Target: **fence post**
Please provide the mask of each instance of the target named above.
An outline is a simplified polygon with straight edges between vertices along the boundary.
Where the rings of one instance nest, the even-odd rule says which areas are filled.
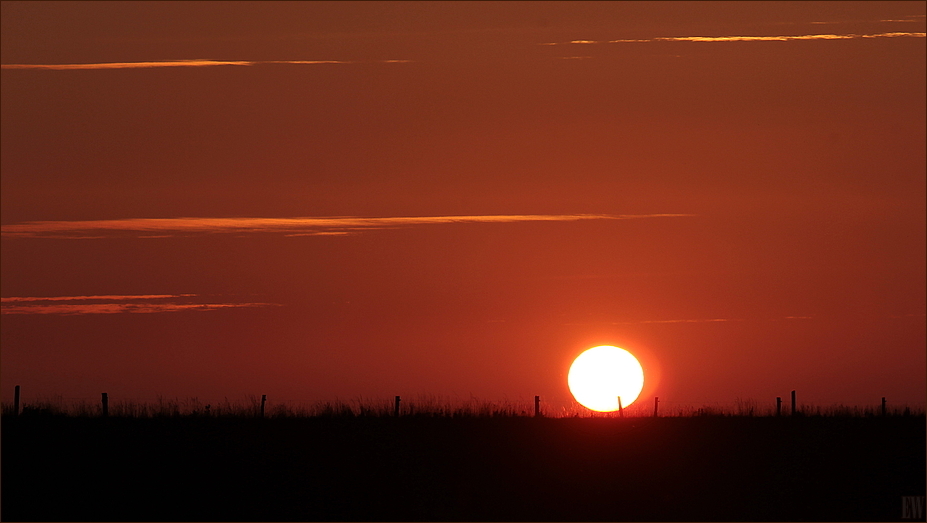
[[[20,386],[16,385],[14,389],[14,416],[18,416],[20,412]]]
[[[782,402],[781,397],[776,397],[776,415],[777,417],[781,416],[781,404]]]
[[[796,391],[792,389],[791,394],[791,414],[792,416],[796,415]]]
[[[264,418],[265,413],[265,409],[266,395],[262,395],[260,410],[260,418]]]
[[[535,404],[534,414],[535,418],[540,416],[540,397],[536,395],[534,399],[534,406]]]
[[[621,398],[622,397],[618,396],[618,404],[619,416],[622,417],[623,417],[623,410]]]
[[[654,399],[654,412],[653,416],[656,417],[658,417],[658,407],[659,399],[660,398],[656,397]]]
[[[108,417],[108,397],[107,393],[103,392],[101,400],[102,400],[102,416],[104,417]]]
[[[394,397],[396,398],[395,399],[394,416],[397,417],[400,415],[400,403],[401,399],[398,395]]]
[[[884,417],[886,416],[886,398],[882,396],[881,401],[881,416]]]

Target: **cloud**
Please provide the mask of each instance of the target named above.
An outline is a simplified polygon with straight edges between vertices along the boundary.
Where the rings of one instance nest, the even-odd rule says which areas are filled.
[[[629,324],[633,323],[644,324],[651,324],[655,323],[659,324],[676,323],[701,323],[724,322],[730,322],[745,321],[741,319],[723,318],[715,318],[711,319],[684,319],[662,320],[646,320],[634,322],[618,322],[614,324]]]
[[[641,320],[633,321],[611,322],[605,322],[605,324],[612,325],[626,325],[649,324],[661,324],[684,323],[703,323],[726,322],[738,322],[745,321],[744,319],[724,318],[712,318],[710,319],[680,319],[658,320]],[[582,323],[567,323],[567,325],[586,325],[595,323],[580,322]]]
[[[194,294],[162,294],[158,295],[99,295],[77,296],[39,297],[10,297],[0,298],[0,303],[25,302],[64,301],[77,301],[100,300],[116,301],[137,300],[149,300],[169,298],[192,297],[198,295]]]
[[[624,39],[597,41],[591,40],[576,40],[559,43],[546,42],[538,45],[582,45],[628,43],[673,42],[734,42],[757,41],[786,41],[809,40],[841,40],[887,38],[910,37],[922,38],[927,37],[927,33],[903,32],[885,32],[887,33],[864,34],[818,34],[796,35],[758,36],[696,36],[674,37],[659,37],[648,39]]]
[[[93,239],[126,236],[144,238],[165,237],[175,235],[195,235],[221,233],[283,233],[288,236],[325,236],[355,234],[367,230],[425,225],[464,223],[506,223],[552,221],[607,220],[695,216],[690,214],[651,214],[629,215],[589,214],[563,214],[559,215],[484,215],[397,217],[307,217],[285,218],[184,218],[66,221],[38,221],[0,226],[0,236],[7,238],[20,238]]]
[[[586,325],[599,324],[603,323],[609,325],[628,325],[651,324],[669,324],[692,323],[710,323],[733,322],[758,321],[804,320],[815,319],[811,316],[787,316],[779,318],[771,318],[761,319],[755,318],[751,320],[740,318],[723,318],[679,319],[651,320],[624,321],[620,322],[592,322],[566,323],[566,325]]]
[[[745,41],[782,41],[805,40],[836,40],[886,38],[905,37],[926,37],[927,33],[915,33],[894,32],[890,33],[866,34],[861,35],[857,34],[848,34],[844,35],[832,34],[796,35],[770,36],[740,36],[706,37],[699,36],[685,37],[659,38],[655,40],[662,41],[681,41],[704,42],[722,42]]]
[[[64,315],[173,312],[192,310],[197,311],[209,311],[230,308],[277,306],[281,304],[249,302],[229,302],[219,303],[197,302],[200,298],[197,294],[168,294],[164,295],[104,295],[82,296],[28,297],[12,297],[0,298],[0,314],[45,314]]]
[[[129,62],[80,63],[76,64],[1,64],[0,68],[5,69],[59,70],[88,70],[111,69],[161,68],[168,67],[203,67],[226,66],[249,66],[267,64],[311,65],[324,64],[346,64],[365,63],[356,61],[320,60],[283,60],[261,61],[227,61],[203,59],[151,61]],[[408,63],[412,60],[379,60],[374,63]]]

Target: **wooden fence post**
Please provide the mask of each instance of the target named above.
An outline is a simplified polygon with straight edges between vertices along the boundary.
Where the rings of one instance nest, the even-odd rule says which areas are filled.
[[[791,414],[792,416],[796,415],[796,391],[792,389],[791,394]]]
[[[101,400],[102,400],[102,416],[104,417],[108,417],[108,397],[107,393],[103,392]]]
[[[265,409],[266,395],[262,395],[260,410],[260,418],[264,418],[265,413]]]
[[[623,417],[623,410],[621,398],[622,397],[618,396],[618,404],[619,416],[622,417]]]
[[[660,398],[656,397],[654,399],[654,412],[653,416],[656,417],[658,417],[658,407],[659,399]]]
[[[535,404],[534,414],[535,418],[540,416],[540,397],[536,395],[534,399],[534,406]]]
[[[781,397],[776,397],[776,415],[777,417],[781,416],[781,405],[782,401]]]
[[[18,416],[20,412],[20,386],[16,385],[14,389],[14,416]]]
[[[886,398],[882,396],[881,401],[881,416],[884,417],[886,416]]]
[[[394,416],[397,417],[400,415],[400,403],[401,399],[399,395],[395,396]]]

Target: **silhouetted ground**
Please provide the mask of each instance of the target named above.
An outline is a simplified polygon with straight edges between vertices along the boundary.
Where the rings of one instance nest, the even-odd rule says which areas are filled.
[[[203,418],[79,418],[47,417],[2,419],[2,520],[7,521],[257,521],[316,520],[669,521],[732,520],[879,521],[902,520],[902,496],[925,494],[925,420],[924,416],[767,418],[721,417],[598,419],[468,418],[315,418],[293,419]]]

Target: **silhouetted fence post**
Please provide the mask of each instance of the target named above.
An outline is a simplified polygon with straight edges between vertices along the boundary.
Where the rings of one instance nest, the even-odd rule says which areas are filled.
[[[260,418],[264,418],[265,413],[265,409],[266,395],[262,395],[261,401],[260,412]]]
[[[881,416],[886,416],[886,398],[882,396],[881,401]]]
[[[394,416],[397,417],[400,415],[400,403],[401,399],[399,395],[395,396]]]
[[[108,417],[108,397],[107,393],[104,392],[101,399],[102,403],[102,416],[104,417]]]
[[[777,417],[781,416],[781,405],[782,401],[781,397],[776,397],[776,415]]]
[[[654,412],[653,416],[656,417],[658,417],[658,407],[659,399],[660,398],[656,397],[654,399]]]
[[[623,417],[623,410],[621,398],[622,397],[618,396],[618,404],[619,416],[622,417]]]
[[[791,414],[792,416],[796,415],[796,391],[792,389],[791,394]]]
[[[536,395],[534,399],[534,405],[535,407],[534,412],[534,416],[539,418],[540,414],[540,397]]]
[[[20,412],[20,386],[16,385],[14,389],[14,416],[18,416]]]

